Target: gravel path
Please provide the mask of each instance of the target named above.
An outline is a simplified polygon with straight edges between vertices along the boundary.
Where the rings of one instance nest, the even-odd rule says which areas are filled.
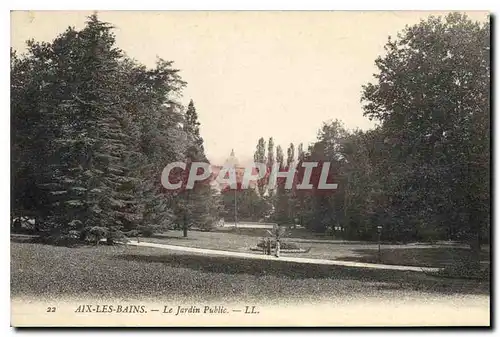
[[[128,243],[128,245],[148,247],[195,253],[203,254],[228,256],[253,259],[268,260],[275,260],[279,259],[280,261],[302,263],[307,264],[332,265],[361,268],[381,269],[390,270],[410,271],[427,272],[434,272],[439,270],[439,268],[394,265],[390,265],[344,261],[322,259],[300,258],[299,257],[283,256],[283,255],[278,258],[272,255],[271,256],[248,253],[209,249],[188,247],[182,246],[162,244],[146,242],[135,242],[133,241]]]

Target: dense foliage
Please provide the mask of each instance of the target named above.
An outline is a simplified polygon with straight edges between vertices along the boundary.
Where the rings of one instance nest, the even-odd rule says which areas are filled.
[[[451,14],[444,18],[432,17],[401,32],[395,40],[390,38],[385,47],[386,53],[375,61],[378,71],[373,82],[363,86],[362,99],[364,115],[379,122],[377,127],[369,131],[347,130],[339,120],[326,123],[320,129],[317,141],[304,152],[300,144],[298,160],[328,160],[340,186],[334,194],[328,195],[300,193],[296,191],[283,192],[278,189],[266,195],[274,210],[273,219],[282,224],[300,224],[316,232],[332,232],[337,236],[352,239],[372,240],[377,238],[377,226],[383,226],[381,239],[404,242],[422,240],[457,240],[468,242],[474,251],[479,250],[480,243],[489,240],[490,213],[490,23],[476,23],[459,14]],[[264,137],[258,143],[255,158],[266,158]],[[279,162],[283,156],[278,152],[275,159]],[[293,157],[293,144],[287,151]],[[271,161],[275,154],[268,152],[267,156]]]
[[[161,173],[167,162],[205,159],[196,111],[192,100],[186,111],[178,101],[184,83],[171,63],[158,58],[155,68],[150,69],[129,58],[116,45],[111,26],[92,15],[82,30],[68,29],[49,43],[29,41],[27,53],[21,55],[11,52],[12,177],[13,216],[28,215],[36,219],[37,229],[54,237],[97,242],[103,238],[113,241],[132,231],[147,235],[159,230],[171,228],[180,222],[185,231],[193,224],[202,227],[209,225],[210,219],[196,215],[203,210],[213,215],[212,206],[217,204],[207,189],[196,189],[189,198],[166,190],[160,184]],[[192,215],[187,220],[182,214]]]
[[[285,150],[271,138],[258,140],[253,160],[271,166],[276,163],[283,170],[306,161],[329,161],[338,187],[335,193],[325,194],[285,188],[280,182],[271,190],[262,183],[252,190],[224,191],[220,196],[206,184],[198,184],[194,190],[167,191],[160,185],[160,176],[165,164],[176,161],[206,161],[197,113],[193,100],[185,109],[178,101],[185,85],[172,63],[161,59],[151,69],[129,58],[116,45],[111,26],[91,16],[83,30],[68,29],[49,43],[28,41],[28,52],[22,55],[11,52],[12,188],[12,215],[36,218],[37,230],[55,237],[85,241],[118,240],[125,234],[149,234],[171,228],[183,229],[185,236],[189,228],[210,229],[219,216],[255,221],[268,220],[284,225],[300,225],[311,231],[357,240],[376,240],[378,226],[382,226],[382,240],[406,242],[411,241],[457,240],[468,242],[477,256],[481,243],[489,239],[490,217],[490,23],[477,23],[458,13],[442,18],[430,18],[404,30],[385,45],[385,54],[375,61],[378,70],[373,82],[362,87],[361,100],[365,116],[379,123],[373,130],[347,130],[339,120],[324,123],[319,130],[317,141],[306,149],[302,144],[290,144]]]

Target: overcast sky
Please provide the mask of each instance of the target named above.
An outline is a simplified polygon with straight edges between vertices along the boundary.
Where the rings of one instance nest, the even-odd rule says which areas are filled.
[[[115,24],[118,46],[130,56],[151,67],[157,56],[172,61],[187,84],[182,100],[186,104],[193,98],[198,112],[207,155],[213,164],[223,163],[233,148],[241,163],[252,158],[258,138],[274,136],[275,144],[281,144],[285,152],[290,142],[307,144],[314,141],[322,122],[336,118],[342,120],[348,128],[370,129],[374,124],[362,115],[360,100],[361,86],[372,80],[375,70],[374,61],[381,53],[389,35],[394,36],[408,24],[414,24],[432,14],[439,15],[446,14],[441,12],[261,12],[104,12],[99,12],[100,19]],[[17,50],[24,50],[26,39],[49,41],[69,26],[82,28],[86,18],[92,12],[12,12],[12,46]],[[485,12],[469,12],[470,18],[483,21],[487,17]]]

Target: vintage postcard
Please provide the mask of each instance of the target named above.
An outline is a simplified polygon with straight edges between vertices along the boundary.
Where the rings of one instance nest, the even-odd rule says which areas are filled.
[[[341,327],[490,326],[490,317],[490,17],[488,12],[358,11],[12,11],[11,16],[11,237],[11,325],[15,327],[222,327],[249,326]]]

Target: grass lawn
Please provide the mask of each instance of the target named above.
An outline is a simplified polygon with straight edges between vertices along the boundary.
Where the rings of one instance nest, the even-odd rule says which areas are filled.
[[[334,266],[309,265],[275,261],[244,259],[228,257],[200,255],[188,255],[161,249],[120,245],[114,246],[89,246],[70,248],[23,242],[11,241],[11,296],[35,296],[39,297],[62,296],[83,298],[90,296],[108,298],[153,299],[184,298],[203,300],[265,300],[271,302],[279,302],[283,300],[350,297],[354,296],[373,297],[401,296],[417,290],[421,294],[450,294],[454,293],[489,294],[489,285],[488,281],[443,279],[416,272],[407,272],[359,269]]]
[[[235,232],[210,232],[190,231],[187,238],[182,237],[182,231],[171,231],[166,233],[156,235],[150,238],[141,238],[142,241],[164,244],[202,248],[261,254],[261,251],[251,251],[250,248],[256,247],[258,242],[263,236],[246,235]],[[357,247],[350,244],[344,244],[340,241],[313,240],[290,238],[286,238],[285,241],[297,243],[300,248],[309,249],[308,253],[282,253],[286,255],[301,257],[327,259],[335,259],[347,256],[354,256],[352,248]],[[367,246],[358,246],[362,248]]]
[[[248,231],[222,231],[210,232],[190,231],[187,238],[182,237],[182,231],[172,231],[149,238],[141,238],[142,241],[192,247],[254,253],[259,254],[261,253],[250,251],[250,247],[255,247],[262,236],[255,235],[256,230],[247,235]],[[401,265],[431,267],[443,267],[462,259],[468,255],[468,249],[454,246],[406,245],[382,245],[381,256],[381,263]],[[293,242],[302,248],[310,250],[306,253],[283,253],[283,255],[312,258],[378,263],[378,245],[374,243],[346,242],[338,240],[310,239],[287,237],[285,241]],[[489,249],[483,251],[482,258],[485,262],[489,261]]]
[[[435,248],[419,248],[381,249],[380,259],[380,263],[387,264],[394,264],[414,266],[433,267],[443,267],[466,260],[470,255],[469,249],[464,248],[439,247]],[[355,252],[358,256],[342,258],[347,260],[370,263],[379,263],[378,258],[378,250],[368,249],[356,249]],[[481,251],[481,260],[485,262],[489,262],[489,250],[485,251]]]
[[[330,235],[323,233],[315,233],[308,230],[304,228],[293,228],[289,227],[287,230],[287,236],[290,238],[297,239],[320,240],[331,240],[335,238]],[[236,234],[240,234],[248,236],[254,236],[258,237],[267,236],[267,229],[259,228],[246,228],[224,227],[216,227],[213,231],[220,232],[231,233]]]

